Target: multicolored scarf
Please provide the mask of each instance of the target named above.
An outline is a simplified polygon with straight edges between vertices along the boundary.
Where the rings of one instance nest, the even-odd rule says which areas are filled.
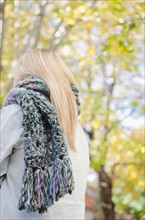
[[[74,189],[75,182],[74,181],[72,169],[72,164],[68,154],[67,144],[60,126],[56,113],[52,104],[49,99],[50,95],[49,89],[45,82],[40,78],[34,75],[31,75],[23,80],[18,82],[10,91],[3,102],[3,107],[14,103],[21,106],[23,114],[23,122],[24,132],[23,136],[25,169],[23,177],[21,192],[17,208],[20,210],[25,209],[29,212],[34,212],[38,211],[40,213],[47,212],[48,207],[52,205],[67,193],[71,194]],[[75,84],[70,84],[71,88],[74,93],[78,110],[78,116],[80,113],[79,91]]]

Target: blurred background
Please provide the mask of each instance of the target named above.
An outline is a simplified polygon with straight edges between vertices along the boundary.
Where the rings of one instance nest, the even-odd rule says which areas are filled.
[[[89,143],[91,164],[88,180],[86,194],[86,220],[141,220],[145,219],[144,210],[145,210],[144,153],[144,125],[143,121],[145,108],[143,100],[144,96],[144,54],[143,50],[144,46],[144,11],[145,5],[144,1],[136,0],[129,1],[125,0],[92,0],[88,1],[84,0],[56,0],[52,1],[40,0],[0,0],[1,11],[1,27],[0,40],[1,48],[0,52],[1,88],[1,98],[0,103],[2,107],[3,99],[11,87],[13,82],[12,73],[12,69],[17,59],[25,52],[34,48],[48,48],[54,50],[59,53],[63,60],[71,70],[75,77],[78,83],[80,91],[81,107],[82,112],[79,119],[86,134]]]

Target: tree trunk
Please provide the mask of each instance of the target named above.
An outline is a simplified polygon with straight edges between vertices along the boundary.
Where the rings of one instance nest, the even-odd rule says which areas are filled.
[[[100,192],[102,203],[102,208],[104,213],[105,219],[106,220],[114,220],[115,218],[114,207],[114,203],[112,201],[112,181],[110,177],[108,176],[103,167],[102,167],[98,173],[99,175],[99,180]]]
[[[0,49],[1,47],[0,54],[0,72],[1,72],[3,68],[2,63],[2,58],[3,50],[3,46],[4,32],[5,19],[4,15],[5,11],[6,0],[1,3],[0,4],[0,18],[2,23],[2,27],[0,37],[1,41],[0,39]]]

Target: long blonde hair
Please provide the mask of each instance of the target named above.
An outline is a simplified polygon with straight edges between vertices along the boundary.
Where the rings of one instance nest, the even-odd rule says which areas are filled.
[[[75,97],[70,86],[70,83],[77,84],[73,75],[65,63],[64,63],[56,52],[45,49],[34,49],[23,54],[18,60],[17,63],[13,69],[14,82],[14,86],[18,81],[23,79],[32,74],[41,77],[45,81],[48,86],[50,90],[50,98],[53,105],[57,114],[58,119],[63,132],[69,147],[71,150],[76,151],[75,141],[77,121],[78,115],[77,111],[77,107]]]

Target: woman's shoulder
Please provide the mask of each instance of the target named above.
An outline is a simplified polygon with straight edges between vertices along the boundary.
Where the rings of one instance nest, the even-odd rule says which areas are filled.
[[[2,108],[0,111],[0,112],[2,116],[5,115],[8,117],[8,116],[13,115],[17,115],[15,116],[20,115],[22,116],[22,112],[21,107],[17,104],[10,104],[12,105],[8,105],[3,107]]]
[[[83,128],[82,124],[80,124],[82,123],[78,121],[77,123],[76,142],[79,147],[80,145],[81,150],[82,148],[84,152],[86,150],[87,153],[89,149],[89,141],[87,135],[87,134]]]
[[[11,113],[12,112],[16,112],[21,111],[21,107],[17,104],[12,104],[2,107],[2,110],[1,108],[0,112],[7,112]]]
[[[1,118],[0,116],[1,123],[5,123],[9,121],[9,125],[11,123],[20,124],[22,123],[23,114],[21,108],[18,104],[12,104],[10,105],[9,105],[2,107],[1,111],[0,109],[0,114]]]
[[[85,137],[85,140],[88,144],[87,135],[85,131],[84,132],[83,126],[79,120],[77,123],[77,127],[78,133],[84,137]]]

